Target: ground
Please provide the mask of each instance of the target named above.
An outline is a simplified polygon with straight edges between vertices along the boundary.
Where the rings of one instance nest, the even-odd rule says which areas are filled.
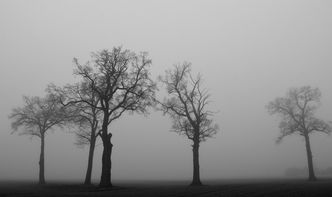
[[[225,180],[205,181],[206,185],[197,187],[187,186],[188,182],[166,182],[160,181],[138,182],[119,182],[117,186],[109,189],[102,189],[95,186],[84,186],[78,183],[66,183],[54,182],[41,186],[35,183],[23,182],[0,182],[0,197],[7,196],[23,196],[27,197],[44,196],[69,196],[73,197],[84,196],[113,196],[127,197],[132,196],[147,196],[166,197],[174,196],[178,197],[189,196],[202,196],[206,197],[219,196],[227,197],[240,196],[244,197],[251,196],[293,196],[305,197],[308,196],[332,196],[332,179],[326,179],[315,182],[310,182],[303,180]]]

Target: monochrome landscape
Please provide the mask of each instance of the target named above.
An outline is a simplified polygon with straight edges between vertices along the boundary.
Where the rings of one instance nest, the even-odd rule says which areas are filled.
[[[332,137],[332,93],[331,89],[332,57],[332,3],[324,0],[267,1],[261,0],[185,1],[40,1],[5,0],[0,2],[0,63],[1,67],[0,86],[1,93],[0,109],[0,196],[327,196],[332,195]]]

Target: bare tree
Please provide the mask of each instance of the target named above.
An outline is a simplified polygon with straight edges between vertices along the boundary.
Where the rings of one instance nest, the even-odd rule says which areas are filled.
[[[309,181],[315,181],[316,177],[314,171],[311,148],[310,145],[309,135],[314,132],[322,132],[328,134],[330,134],[332,130],[329,124],[315,117],[314,113],[319,105],[320,101],[321,94],[319,88],[312,88],[309,86],[305,86],[303,87],[290,89],[285,97],[276,98],[275,100],[270,102],[267,106],[268,111],[271,115],[275,114],[279,114],[282,119],[279,125],[280,130],[281,134],[276,142],[279,143],[286,136],[294,134],[298,134],[304,137],[306,148],[308,164],[309,176]]]
[[[23,97],[24,103],[24,107],[18,107],[12,110],[12,114],[8,117],[13,120],[12,124],[12,128],[17,132],[21,126],[24,129],[19,131],[21,135],[26,135],[35,136],[41,139],[41,147],[39,165],[39,184],[45,184],[45,175],[44,173],[45,169],[44,162],[45,158],[44,154],[45,144],[45,136],[48,130],[56,126],[62,127],[67,118],[66,115],[65,109],[58,101],[53,95],[48,94],[45,98],[35,97],[29,97],[25,96]]]
[[[167,93],[169,94],[168,98],[165,98],[163,102],[159,102],[161,105],[161,109],[165,114],[169,114],[173,122],[172,130],[180,135],[184,135],[189,139],[193,141],[193,179],[191,185],[201,185],[199,166],[199,146],[201,142],[206,140],[214,135],[218,130],[218,125],[214,124],[212,118],[214,112],[207,110],[207,105],[211,102],[209,101],[210,95],[207,90],[201,88],[202,80],[200,75],[194,78],[191,74],[191,64],[186,62],[181,65],[175,65],[173,70],[167,70],[164,77],[159,77],[159,79],[166,87]]]
[[[71,85],[67,85],[62,88],[56,86],[51,83],[48,87],[48,91],[58,96],[61,103],[65,106],[71,110],[67,112],[72,114],[71,121],[67,123],[74,126],[74,131],[76,135],[76,145],[80,147],[89,146],[88,162],[84,184],[89,186],[91,183],[91,177],[92,173],[94,152],[97,139],[100,130],[101,114],[101,110],[95,108],[99,103],[99,99],[95,92],[89,87],[89,83],[85,81]],[[89,102],[93,105],[90,105],[84,102],[79,102],[69,103],[65,105],[68,101],[77,101],[83,98]]]
[[[108,131],[108,126],[114,121],[121,117],[125,111],[147,114],[147,107],[154,104],[154,100],[153,100],[156,88],[155,83],[151,80],[149,71],[148,69],[151,64],[151,60],[147,58],[147,53],[143,53],[137,54],[128,50],[124,50],[120,47],[118,47],[111,50],[104,50],[92,54],[92,62],[88,62],[83,65],[79,63],[77,59],[73,59],[76,66],[75,74],[83,78],[83,80],[88,82],[88,86],[97,96],[99,100],[98,104],[93,103],[85,98],[76,99],[67,102],[69,103],[85,103],[102,112],[102,119],[100,136],[102,140],[103,147],[102,160],[102,172],[99,187],[111,187],[111,156],[113,145],[111,142],[112,133]]]

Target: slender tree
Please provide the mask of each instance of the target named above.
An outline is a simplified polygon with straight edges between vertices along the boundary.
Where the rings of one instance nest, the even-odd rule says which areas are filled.
[[[159,77],[159,79],[166,87],[167,92],[169,96],[165,98],[163,102],[159,102],[161,107],[160,109],[166,114],[170,115],[173,122],[172,130],[180,135],[184,135],[193,142],[192,148],[193,154],[193,177],[191,185],[202,185],[200,178],[199,163],[199,149],[200,143],[215,135],[218,130],[218,125],[214,124],[212,118],[215,113],[207,109],[207,105],[211,102],[209,101],[210,95],[207,90],[201,88],[202,81],[201,74],[194,78],[191,74],[191,64],[186,62],[180,65],[175,65],[172,70],[167,70],[164,77]]]
[[[99,99],[95,92],[89,87],[89,83],[85,81],[71,85],[67,85],[62,88],[56,86],[52,84],[49,85],[48,90],[55,95],[57,95],[61,103],[68,108],[67,112],[72,114],[71,120],[72,121],[68,122],[70,127],[74,125],[73,129],[76,136],[76,145],[80,147],[89,146],[88,162],[84,184],[89,186],[91,183],[91,178],[93,166],[94,151],[98,135],[99,135],[101,118],[101,111],[100,109],[93,107],[98,105]],[[93,105],[90,105],[84,102],[68,103],[66,106],[67,101],[76,101],[83,98],[89,102]]]
[[[156,85],[150,77],[149,69],[148,69],[151,64],[151,60],[147,58],[147,53],[143,53],[137,54],[128,50],[124,50],[120,47],[118,47],[111,50],[104,50],[92,54],[92,61],[83,65],[79,63],[77,59],[73,59],[76,66],[75,75],[80,76],[83,80],[88,82],[89,88],[97,95],[99,102],[95,104],[85,98],[69,100],[67,103],[85,103],[96,109],[100,110],[102,118],[100,136],[102,140],[103,147],[102,160],[102,172],[99,187],[112,187],[111,178],[111,157],[113,145],[111,142],[112,134],[107,127],[123,115],[124,112],[129,111],[127,112],[147,113],[147,108],[155,103],[153,99],[156,89]]]
[[[21,135],[26,135],[35,136],[41,139],[41,144],[40,151],[39,168],[39,184],[45,184],[45,173],[44,175],[45,167],[44,161],[45,159],[45,152],[44,154],[45,146],[45,136],[48,131],[55,126],[62,127],[64,123],[67,119],[65,109],[58,101],[54,96],[49,94],[45,98],[35,97],[29,97],[25,96],[23,97],[24,103],[24,107],[18,107],[12,110],[12,112],[9,118],[12,119],[12,127],[14,131],[19,131]],[[20,126],[24,129],[19,130]]]
[[[281,134],[277,140],[278,144],[285,137],[294,134],[298,134],[304,137],[306,149],[308,165],[309,175],[309,181],[315,181],[316,177],[314,171],[311,147],[310,144],[309,135],[314,132],[322,132],[328,134],[330,134],[332,130],[329,124],[315,117],[314,114],[320,102],[321,94],[319,88],[312,88],[309,86],[305,86],[303,87],[290,89],[285,97],[276,98],[275,100],[270,102],[267,106],[268,111],[271,115],[275,114],[279,114],[282,119],[279,125],[280,130]]]

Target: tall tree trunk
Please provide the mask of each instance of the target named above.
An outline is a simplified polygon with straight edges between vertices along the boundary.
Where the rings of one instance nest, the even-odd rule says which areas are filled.
[[[39,167],[39,184],[43,184],[47,183],[45,181],[45,177],[44,170],[45,172],[44,165],[44,158],[45,160],[44,156],[45,142],[45,135],[43,132],[41,135],[41,148],[40,152]]]
[[[306,148],[308,164],[309,176],[308,180],[311,181],[316,181],[317,179],[314,173],[313,162],[311,149],[310,145],[309,134],[306,134],[304,135],[305,139]]]
[[[199,140],[195,139],[197,140],[193,140],[194,143],[192,147],[193,147],[193,178],[191,185],[193,186],[197,186],[202,185],[201,180],[200,182],[200,177],[199,160]]]
[[[86,185],[90,185],[91,183],[91,177],[93,165],[93,161],[95,145],[96,141],[95,130],[93,129],[91,133],[90,139],[91,139],[90,143],[88,159],[88,163],[85,179],[84,184]]]
[[[103,144],[102,164],[102,171],[101,178],[100,182],[99,187],[112,187],[111,178],[111,158],[112,150],[113,144],[112,146],[111,140],[112,134],[106,134],[106,138],[105,135],[105,133],[102,138]]]

